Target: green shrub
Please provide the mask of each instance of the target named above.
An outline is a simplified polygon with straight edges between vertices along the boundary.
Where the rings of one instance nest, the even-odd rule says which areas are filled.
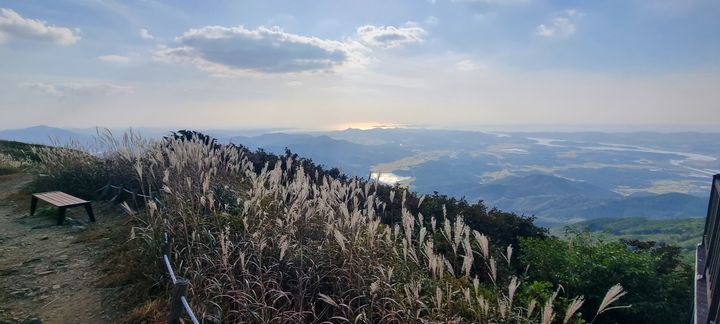
[[[600,304],[606,289],[605,282],[618,282],[629,292],[622,302],[633,305],[631,308],[615,311],[603,317],[599,321],[611,323],[680,323],[686,320],[692,285],[692,268],[681,261],[680,248],[656,244],[652,242],[628,241],[602,241],[587,233],[573,233],[565,240],[553,237],[544,239],[521,239],[523,253],[520,257],[520,263],[528,267],[528,280],[547,281],[562,285],[568,294],[584,294],[587,301],[581,311],[589,321],[593,309]]]

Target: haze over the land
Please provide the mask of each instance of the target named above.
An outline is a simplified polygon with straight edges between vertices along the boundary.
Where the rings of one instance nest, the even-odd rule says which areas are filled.
[[[463,197],[472,202],[484,200],[487,205],[522,214],[536,215],[538,224],[553,226],[602,217],[646,217],[652,219],[698,217],[706,213],[708,184],[713,174],[720,173],[720,133],[669,133],[647,132],[620,133],[580,132],[480,132],[428,129],[399,129],[395,128],[302,133],[286,133],[269,130],[234,131],[230,130],[204,130],[221,143],[232,143],[242,145],[252,150],[260,149],[282,155],[288,149],[302,157],[311,159],[327,168],[338,168],[348,176],[371,177],[392,185],[398,183],[422,194],[437,192],[457,198]],[[62,143],[74,139],[92,146],[95,129],[61,129],[38,126],[32,128],[0,131],[0,139],[37,143],[52,144],[51,137]],[[168,134],[168,130],[136,129],[145,137],[158,138]]]
[[[716,115],[720,81],[720,2],[712,0],[645,0],[576,2],[533,0],[267,1],[214,1],[210,2],[85,0],[77,1],[2,1],[0,14],[0,128],[18,128],[41,124],[69,127],[108,126],[143,126],[203,128],[261,128],[338,129],[379,125],[399,125],[470,128],[480,125],[557,125],[575,129],[601,125],[607,128],[635,125],[655,129],[709,130],[718,125]]]

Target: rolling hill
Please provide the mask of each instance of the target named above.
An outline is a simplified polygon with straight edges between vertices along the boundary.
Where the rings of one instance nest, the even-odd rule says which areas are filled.
[[[82,143],[90,143],[92,136],[61,128],[40,125],[21,129],[0,130],[0,139],[9,141],[13,141],[36,144],[51,145],[59,143],[63,144],[72,140],[76,140]]]

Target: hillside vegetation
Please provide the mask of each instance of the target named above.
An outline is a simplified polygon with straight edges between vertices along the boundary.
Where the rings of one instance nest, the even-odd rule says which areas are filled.
[[[681,248],[685,258],[688,261],[693,260],[697,244],[701,242],[704,228],[705,218],[692,218],[674,219],[654,220],[637,217],[629,217],[627,218],[603,218],[580,222],[573,225],[572,227],[581,230],[586,230],[593,233],[600,233],[611,239],[613,238],[629,240],[651,241],[663,244],[675,245]],[[565,230],[557,229],[552,232],[560,234]]]
[[[41,161],[37,170],[47,175],[33,184],[38,188],[59,188],[87,197],[109,181],[158,199],[122,205],[134,217],[131,242],[142,242],[135,258],[158,259],[162,232],[167,229],[173,239],[170,252],[177,274],[191,280],[189,299],[197,315],[208,322],[319,322],[406,323],[413,322],[542,323],[624,322],[643,323],[685,319],[690,288],[691,271],[682,265],[675,250],[652,246],[631,249],[621,243],[610,245],[580,238],[559,240],[533,224],[533,219],[438,194],[424,197],[400,188],[344,176],[335,169],[327,170],[288,151],[280,156],[233,145],[218,145],[213,139],[191,132],[180,132],[161,141],[147,141],[128,133],[122,140],[104,136],[105,149],[101,155],[90,155],[77,148],[44,148],[36,150]],[[167,289],[133,311],[135,321],[149,320],[142,315],[163,313],[156,309],[167,302]],[[168,287],[161,269],[143,275],[156,282],[155,287]],[[604,312],[623,303],[634,304],[631,308],[624,307]],[[593,257],[581,262],[578,251]]]
[[[33,152],[33,149],[41,147],[40,145],[35,145],[18,142],[0,140],[0,175],[8,174],[18,172],[30,166],[34,162],[39,161],[39,157]]]

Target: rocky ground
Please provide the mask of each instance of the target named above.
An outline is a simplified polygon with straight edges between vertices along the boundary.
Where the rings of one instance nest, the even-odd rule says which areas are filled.
[[[116,296],[118,288],[107,288],[98,282],[104,275],[101,263],[103,254],[110,244],[102,244],[104,240],[110,240],[105,233],[123,217],[117,207],[102,203],[93,203],[97,220],[96,224],[87,224],[87,217],[83,208],[70,208],[65,226],[55,226],[55,210],[40,202],[38,213],[30,217],[28,210],[30,194],[24,191],[33,176],[23,173],[0,176],[0,324],[11,323],[112,323],[121,317]]]

